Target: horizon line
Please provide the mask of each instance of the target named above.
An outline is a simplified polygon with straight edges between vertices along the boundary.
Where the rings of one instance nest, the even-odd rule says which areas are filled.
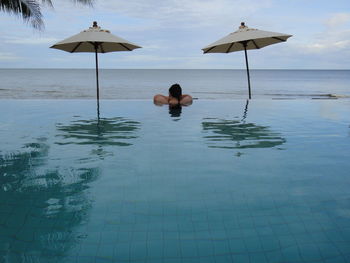
[[[223,68],[99,68],[99,70],[242,70],[246,71],[246,69],[239,69],[231,68],[233,69]],[[38,67],[27,67],[29,68],[22,67],[18,67],[18,68],[14,67],[10,68],[0,67],[0,70],[16,70],[20,69],[47,70],[83,70],[81,69],[88,70],[95,70],[95,68],[58,68],[50,67],[46,68]],[[313,68],[300,69],[294,68],[252,68],[249,70],[301,70],[299,71],[306,70],[304,71],[311,70],[323,70],[346,71],[350,70],[350,68],[348,69],[339,69],[319,68],[321,69]]]

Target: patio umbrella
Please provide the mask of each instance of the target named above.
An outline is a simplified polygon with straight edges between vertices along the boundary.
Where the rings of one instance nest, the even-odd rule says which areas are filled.
[[[99,115],[99,89],[98,66],[98,53],[103,53],[121,51],[131,51],[137,48],[141,48],[141,47],[126,40],[112,34],[107,30],[102,29],[98,26],[96,21],[94,21],[92,26],[78,34],[72,36],[57,43],[49,48],[53,48],[63,50],[71,53],[82,52],[86,52],[95,53],[96,71],[97,103],[98,113]]]
[[[251,94],[250,81],[248,59],[247,54],[247,50],[254,49],[259,49],[269,45],[287,41],[286,40],[293,35],[291,35],[273,32],[265,31],[260,30],[246,27],[244,22],[242,22],[238,30],[213,43],[202,49],[204,53],[227,53],[239,51],[244,50],[245,54],[247,73],[249,94],[249,99],[251,99]]]

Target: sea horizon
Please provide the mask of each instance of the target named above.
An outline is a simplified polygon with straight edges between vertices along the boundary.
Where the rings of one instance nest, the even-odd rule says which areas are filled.
[[[231,68],[233,69],[227,68],[105,68],[99,67],[99,70],[239,70],[246,71],[246,68]],[[295,71],[350,71],[350,67],[349,69],[336,69],[328,68],[330,69],[324,68],[320,69],[314,68],[301,69],[295,68],[249,68],[250,71],[258,70],[266,71],[264,70],[273,71],[290,71],[288,70]],[[0,70],[20,70],[18,69],[25,70],[79,70],[96,70],[95,67],[87,68],[67,68],[69,67],[62,68],[58,68],[60,67],[55,68],[29,67],[17,67],[19,68],[13,67],[4,68],[6,67],[0,67]]]
[[[247,73],[245,69],[99,69],[100,99],[152,99],[155,94],[167,94],[170,86],[175,83],[179,83],[182,87],[185,94],[189,94],[198,99],[246,99],[248,95]],[[2,81],[0,85],[0,99],[96,99],[96,80],[95,69],[89,68],[47,68],[43,69],[37,68],[1,68],[0,75]],[[313,98],[318,99],[327,98],[350,98],[350,77],[349,70],[341,69],[250,69],[252,99],[288,99]]]

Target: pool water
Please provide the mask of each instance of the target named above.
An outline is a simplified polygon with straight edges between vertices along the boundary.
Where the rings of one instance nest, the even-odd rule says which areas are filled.
[[[154,106],[151,101],[140,100],[136,101],[119,100],[101,101],[101,118],[97,120],[94,100],[2,100],[0,104],[1,117],[0,134],[0,262],[167,262],[248,262],[252,263],[299,262],[350,262],[350,99],[338,100],[250,100],[197,100],[192,106],[175,109]]]

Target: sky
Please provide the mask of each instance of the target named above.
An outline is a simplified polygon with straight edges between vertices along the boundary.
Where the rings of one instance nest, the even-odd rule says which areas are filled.
[[[287,42],[269,46],[259,50],[249,50],[248,55],[250,68],[255,69],[350,69],[350,0],[344,0],[208,0],[95,0],[93,7],[83,6],[68,0],[53,0],[54,8],[43,7],[45,27],[42,31],[35,30],[18,17],[0,12],[0,68],[95,68],[94,54],[85,53],[71,53],[49,48],[53,44],[70,36],[74,35],[91,26],[93,21],[97,21],[101,29],[108,29],[114,34],[143,47],[130,52],[116,52],[99,55],[99,68],[125,69],[245,69],[244,51],[225,54],[203,54],[202,48],[238,29],[240,22],[245,22],[248,27],[294,35]]]

